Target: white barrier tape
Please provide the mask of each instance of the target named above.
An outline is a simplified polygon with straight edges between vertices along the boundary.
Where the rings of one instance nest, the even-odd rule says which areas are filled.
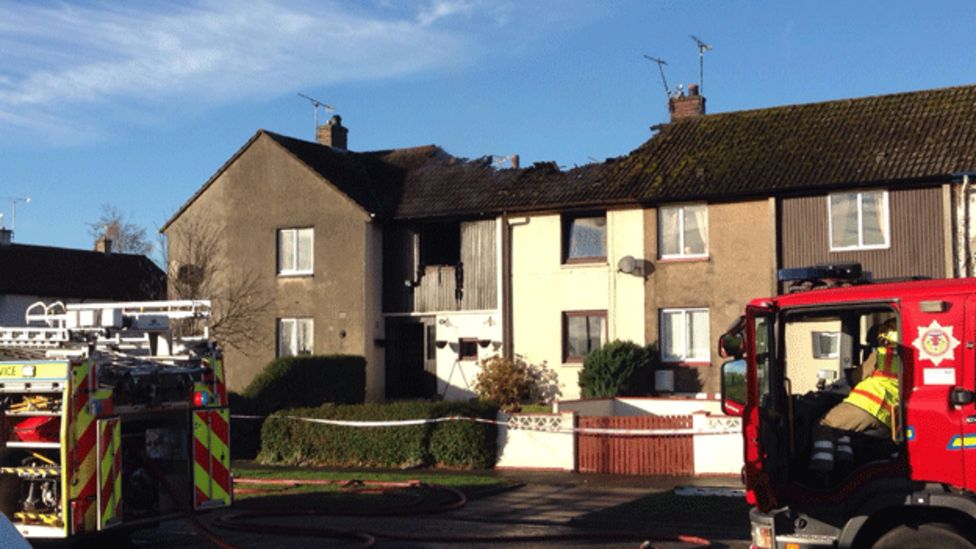
[[[456,421],[468,421],[485,424],[491,424],[506,427],[512,430],[520,430],[544,432],[558,434],[614,435],[633,436],[672,436],[741,434],[741,429],[735,428],[709,429],[680,428],[674,429],[633,429],[611,428],[569,428],[549,429],[542,427],[534,428],[530,426],[523,426],[515,427],[501,421],[460,416],[453,416],[434,418],[406,420],[367,421],[334,420],[328,419],[278,415],[268,416],[230,415],[232,419],[259,419],[270,418],[285,419],[325,425],[358,428],[373,428],[415,426]]]

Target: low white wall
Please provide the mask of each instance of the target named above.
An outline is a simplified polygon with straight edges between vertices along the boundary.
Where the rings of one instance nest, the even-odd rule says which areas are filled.
[[[571,411],[583,416],[628,416],[651,415],[688,415],[700,412],[706,412],[714,414],[721,414],[721,402],[716,400],[678,397],[669,398],[625,398],[576,400],[557,402],[555,408],[558,412]]]
[[[546,469],[571,471],[575,470],[575,436],[572,431],[574,424],[574,413],[548,414],[519,414],[509,415],[499,412],[498,420],[504,424],[498,427],[498,455],[496,467],[501,468]]]
[[[715,432],[734,431],[730,433],[718,434],[700,434],[694,436],[695,475],[739,475],[744,463],[744,453],[741,418],[703,413],[693,415],[693,428],[697,431]]]

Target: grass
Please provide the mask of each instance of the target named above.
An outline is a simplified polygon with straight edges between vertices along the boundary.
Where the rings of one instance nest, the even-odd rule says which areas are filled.
[[[419,488],[389,488],[382,490],[370,490],[368,485],[361,490],[344,488],[342,484],[302,485],[300,481],[305,480],[404,482],[418,480],[426,484],[446,486],[460,491],[470,498],[505,487],[506,483],[494,477],[449,471],[416,471],[328,470],[309,468],[263,466],[249,463],[235,463],[233,468],[234,478],[275,479],[299,480],[298,485],[292,486],[235,484],[235,506],[255,510],[312,509],[340,514],[377,514],[386,511],[411,507],[436,505],[457,497],[442,491]]]

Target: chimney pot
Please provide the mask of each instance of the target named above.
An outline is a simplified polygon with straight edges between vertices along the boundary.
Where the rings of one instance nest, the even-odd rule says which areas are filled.
[[[347,143],[348,129],[342,125],[341,117],[338,115],[333,115],[328,122],[319,126],[316,131],[316,136],[317,140],[320,144],[343,150],[347,149]]]
[[[514,169],[519,169],[520,167],[520,156],[517,154],[513,154],[510,159],[511,167]]]

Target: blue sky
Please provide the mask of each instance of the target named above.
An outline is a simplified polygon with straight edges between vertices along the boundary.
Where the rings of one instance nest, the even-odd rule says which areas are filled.
[[[828,1],[813,2],[623,1],[618,2],[470,0],[315,2],[265,0],[181,2],[0,2],[0,197],[28,197],[33,201],[17,204],[16,242],[90,248],[87,222],[97,219],[102,204],[112,204],[154,233],[196,189],[259,128],[312,140],[312,110],[299,91],[335,106],[349,129],[350,149],[369,150],[434,143],[461,157],[520,154],[523,164],[549,159],[568,167],[627,153],[651,136],[648,126],[667,121],[666,99],[656,66],[642,57],[644,53],[667,60],[666,75],[671,87],[698,81],[698,54],[691,33],[715,47],[706,54],[704,92],[711,113],[976,83],[976,51],[967,37],[976,22],[976,6],[970,2]],[[10,225],[11,201],[0,198],[0,211]]]

